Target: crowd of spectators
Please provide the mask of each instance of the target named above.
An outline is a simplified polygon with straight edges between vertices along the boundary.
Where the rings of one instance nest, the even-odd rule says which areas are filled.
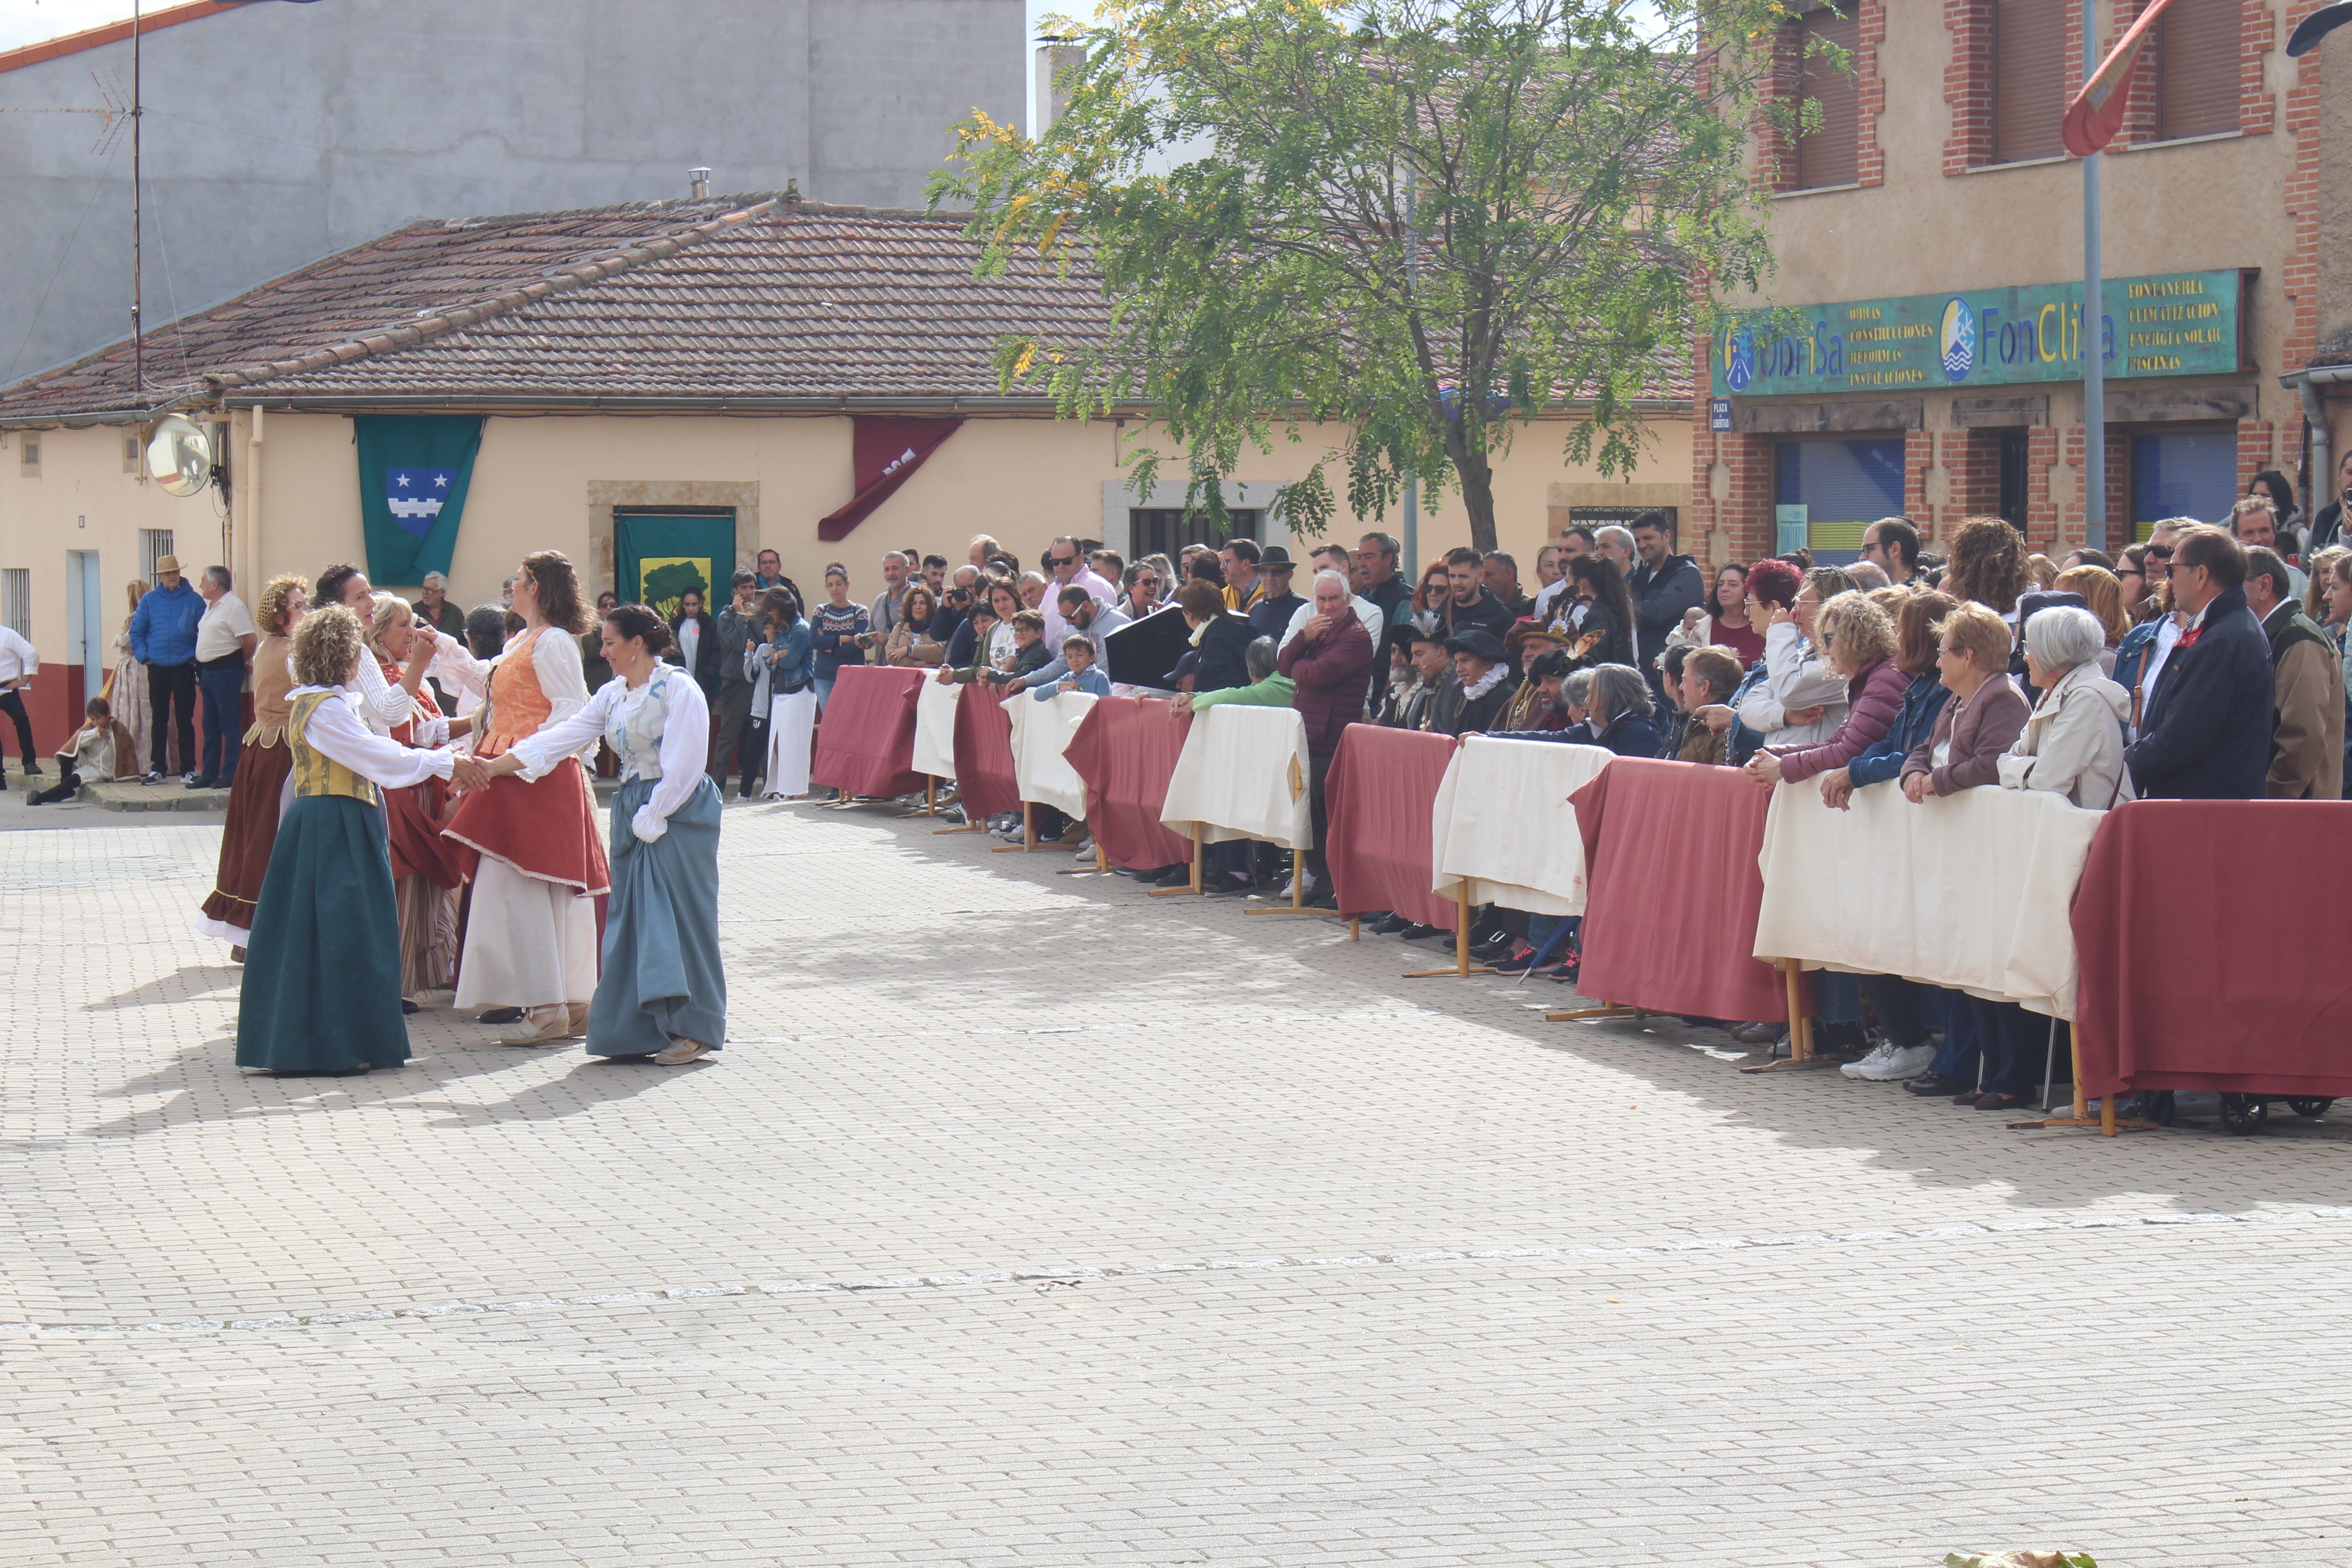
[[[1886,785],[1912,806],[1975,788],[2038,789],[2092,811],[2135,798],[2342,798],[2352,657],[2352,549],[2324,543],[2300,569],[2288,553],[2309,546],[2284,478],[2262,474],[2223,527],[2172,518],[2119,555],[2078,549],[2057,563],[2028,554],[2018,529],[1996,517],[1963,521],[1934,554],[1906,519],[1884,518],[1865,530],[1857,561],[1816,566],[1808,553],[1701,569],[1676,552],[1664,517],[1640,518],[1630,530],[1564,528],[1528,614],[1495,633],[1486,599],[1470,593],[1459,554],[1432,565],[1393,631],[1389,693],[1373,710],[1377,722],[1454,735],[1476,732],[1604,746],[1615,752],[1739,767],[1760,786],[1811,784],[1829,807],[1852,810],[1858,792]],[[2041,1034],[2020,1009],[1883,977],[1822,975],[1817,1035],[1855,1078],[1886,1080],[1983,1110],[2014,1110],[2044,1062]],[[1482,912],[1473,955],[1507,972],[1552,964],[1555,978],[1572,982],[1578,962],[1508,910]],[[1726,1021],[1751,1044],[1786,1036],[1783,1025]],[[1393,916],[1375,927],[1414,938],[1434,934]]]

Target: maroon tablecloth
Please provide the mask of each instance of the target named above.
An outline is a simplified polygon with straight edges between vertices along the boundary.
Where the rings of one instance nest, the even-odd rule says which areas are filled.
[[[1012,746],[1010,718],[1002,709],[1003,690],[982,681],[974,681],[961,688],[954,725],[953,744],[960,804],[972,824],[1002,813],[1021,811]]]
[[[845,789],[856,796],[889,797],[922,789],[926,777],[911,767],[919,687],[930,671],[912,668],[854,665],[842,667],[823,713],[811,779],[815,785]]]
[[[2078,1024],[2084,1092],[2091,1097],[2145,1089],[2235,1091],[2316,1098],[2352,1097],[2352,968],[2344,961],[2352,927],[2342,892],[2352,881],[2352,802],[2157,801],[2131,803],[2109,813],[2092,846],[2071,913],[2079,963]]]
[[[1087,826],[1110,864],[1138,868],[1160,868],[1191,861],[1192,841],[1167,829],[1159,819],[1170,781],[1189,729],[1189,716],[1175,714],[1166,700],[1113,696],[1097,700],[1072,738],[1064,757],[1087,786]]]
[[[1389,910],[1422,924],[1450,930],[1455,925],[1455,904],[1433,892],[1432,809],[1444,775],[1458,742],[1449,736],[1355,723],[1344,731],[1326,782],[1328,829],[1324,851],[1341,913]]]
[[[1758,863],[1771,792],[1756,786],[1740,769],[1620,757],[1570,797],[1585,847],[1589,892],[1583,924],[1580,992],[1620,1005],[1728,1020],[1779,1020],[1787,1017],[1785,981],[1780,971],[1752,956],[1763,885]]]

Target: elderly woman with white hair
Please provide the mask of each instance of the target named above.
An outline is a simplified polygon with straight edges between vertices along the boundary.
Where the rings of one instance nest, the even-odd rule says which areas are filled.
[[[1527,730],[1493,732],[1495,737],[1599,746],[1619,755],[1655,758],[1664,745],[1653,716],[1653,705],[1648,689],[1638,671],[1624,664],[1604,664],[1574,673],[1562,685],[1562,697],[1572,722],[1558,731]],[[1569,682],[1580,675],[1587,677],[1586,689],[1572,693]],[[1580,721],[1575,715],[1578,708],[1585,710]]]
[[[2099,811],[2133,797],[2129,774],[2124,764],[2125,726],[2130,717],[2130,693],[2102,672],[2100,657],[2105,648],[2105,628],[2092,611],[2072,606],[2053,606],[2032,615],[2023,631],[2030,679],[2042,693],[2013,746],[1997,761],[2001,786],[2065,795],[2075,805]]]

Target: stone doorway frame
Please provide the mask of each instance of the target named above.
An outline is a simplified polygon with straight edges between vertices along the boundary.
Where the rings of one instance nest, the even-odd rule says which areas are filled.
[[[735,520],[735,569],[752,569],[761,547],[758,481],[693,480],[591,480],[585,482],[591,557],[589,577],[583,589],[593,605],[595,595],[615,588],[617,563],[614,521],[616,509],[698,508],[732,510]]]

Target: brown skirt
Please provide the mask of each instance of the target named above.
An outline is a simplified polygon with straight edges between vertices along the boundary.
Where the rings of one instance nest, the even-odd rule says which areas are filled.
[[[211,933],[239,946],[250,930],[278,833],[282,787],[291,769],[291,748],[282,737],[276,743],[247,742],[241,749],[227,810],[214,889],[202,905],[203,928]]]

